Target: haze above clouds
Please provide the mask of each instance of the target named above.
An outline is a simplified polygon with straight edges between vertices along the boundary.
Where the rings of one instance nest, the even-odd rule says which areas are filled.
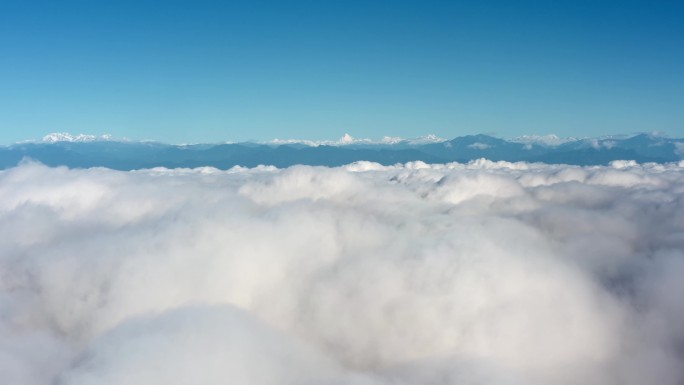
[[[125,172],[99,168],[85,169],[51,168],[31,161],[0,172],[0,368],[4,384],[41,385],[172,384],[564,384],[681,384],[684,380],[684,197],[684,162],[660,165],[614,162],[608,167],[584,167],[481,161],[464,164],[430,165],[419,162],[390,167],[364,161],[337,168],[298,166],[282,169],[270,167],[219,169],[155,169]]]

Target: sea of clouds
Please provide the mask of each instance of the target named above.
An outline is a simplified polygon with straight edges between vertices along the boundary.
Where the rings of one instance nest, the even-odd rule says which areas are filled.
[[[663,165],[616,162],[605,168],[480,161],[467,164],[430,165],[417,163],[388,167],[362,162],[339,168],[298,166],[285,169],[157,169],[123,172],[104,169],[51,168],[30,161],[0,173],[0,383],[8,385],[221,384],[479,385],[502,384],[627,385],[684,383],[684,162]]]

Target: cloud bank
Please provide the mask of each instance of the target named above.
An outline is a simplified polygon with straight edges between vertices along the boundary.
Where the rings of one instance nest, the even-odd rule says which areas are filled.
[[[391,167],[362,161],[343,167],[239,168],[155,169],[127,172],[100,169],[51,168],[31,162],[0,172],[0,367],[3,384],[41,385],[178,384],[357,384],[362,385],[467,384],[680,384],[684,382],[684,197],[684,162],[661,165],[614,161],[608,168],[479,161],[464,164],[430,165],[420,162]]]

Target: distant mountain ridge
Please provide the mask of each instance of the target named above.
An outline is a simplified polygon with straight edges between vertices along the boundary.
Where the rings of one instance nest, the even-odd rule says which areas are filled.
[[[580,139],[530,136],[507,140],[487,135],[469,135],[446,140],[430,136],[413,140],[386,138],[379,142],[355,139],[347,135],[337,142],[276,141],[268,143],[236,143],[173,145],[154,142],[117,141],[108,136],[51,134],[39,142],[24,142],[0,148],[0,168],[4,169],[16,166],[23,158],[30,158],[51,166],[66,166],[78,168],[101,167],[123,170],[158,167],[177,168],[191,168],[205,166],[227,169],[235,166],[254,167],[258,165],[269,165],[284,167],[300,164],[323,166],[338,166],[358,161],[371,161],[386,165],[416,161],[431,163],[466,162],[481,158],[496,161],[558,163],[577,165],[603,165],[615,160],[634,160],[640,163],[653,162],[662,163],[679,161],[684,158],[684,139],[676,139],[650,134],[642,134],[631,136]]]

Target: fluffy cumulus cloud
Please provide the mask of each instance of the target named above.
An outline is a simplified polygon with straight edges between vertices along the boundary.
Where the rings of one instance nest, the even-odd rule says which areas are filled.
[[[348,384],[357,385],[536,384],[583,385],[684,384],[684,216],[684,164],[657,165],[618,161],[607,167],[578,167],[482,161],[465,164],[430,165],[419,162],[387,167],[364,161],[340,168],[303,167],[217,170],[210,168],[121,172],[112,170],[51,168],[31,162],[0,172],[0,376],[7,385],[218,384]]]

